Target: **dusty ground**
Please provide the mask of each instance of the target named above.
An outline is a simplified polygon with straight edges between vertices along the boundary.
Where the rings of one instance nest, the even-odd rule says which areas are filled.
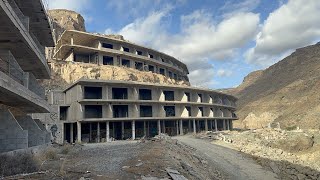
[[[189,179],[225,179],[225,177],[221,174],[203,158],[201,153],[197,153],[191,148],[171,139],[163,140],[155,139],[143,142],[138,141],[122,141],[109,143],[93,144],[70,146],[67,151],[61,147],[53,148],[57,155],[53,160],[45,161],[40,169],[40,173],[8,177],[5,179],[93,179],[161,179],[170,178],[165,169],[169,168],[177,170],[185,177]]]
[[[204,133],[197,136],[198,138],[205,139],[214,144],[233,149],[249,156],[257,161],[263,167],[277,174],[280,179],[320,179],[320,135],[319,130],[295,130],[289,131],[278,129],[260,129],[256,130],[250,130],[241,132],[233,131],[228,131],[216,133],[212,132]]]

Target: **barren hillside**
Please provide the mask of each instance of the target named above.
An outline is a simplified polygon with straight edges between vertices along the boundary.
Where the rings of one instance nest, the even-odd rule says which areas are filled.
[[[298,49],[293,53],[279,62],[271,66],[265,70],[256,72],[247,77],[243,84],[236,88],[228,91],[239,97],[237,113],[241,120],[236,123],[237,126],[252,128],[259,128],[265,126],[269,123],[277,124],[279,122],[280,126],[286,128],[299,126],[301,128],[320,128],[320,123],[319,119],[320,115],[320,95],[319,91],[320,85],[320,43],[317,44]]]

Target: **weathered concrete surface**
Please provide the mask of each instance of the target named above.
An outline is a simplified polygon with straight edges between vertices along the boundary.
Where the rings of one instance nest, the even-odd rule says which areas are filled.
[[[0,109],[0,153],[14,150],[19,149],[27,148],[28,146],[28,132],[27,130],[23,130],[22,128],[17,121],[13,116],[9,110],[4,110]]]
[[[36,146],[45,144],[49,142],[46,142],[47,136],[47,132],[40,129],[35,121],[29,116],[17,116],[16,119],[23,129],[28,131],[28,147]]]
[[[264,179],[268,180],[277,179],[277,175],[275,173],[265,170],[252,159],[250,159],[242,155],[240,152],[220,146],[212,144],[208,142],[190,137],[191,136],[182,136],[173,138],[195,149],[205,155],[206,159],[209,163],[213,163],[217,168],[231,179],[238,180],[247,180],[251,179],[253,180],[260,179]]]

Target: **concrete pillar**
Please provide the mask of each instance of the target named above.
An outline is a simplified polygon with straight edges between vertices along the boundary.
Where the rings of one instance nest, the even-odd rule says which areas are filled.
[[[191,126],[191,120],[189,118],[188,123],[188,132],[191,132],[192,131]]]
[[[121,124],[121,138],[123,141],[124,137],[124,121],[122,121]]]
[[[72,36],[70,40],[72,46],[73,44],[74,46],[74,40]]]
[[[215,131],[217,132],[218,131],[217,124],[217,119],[213,120],[215,121]]]
[[[165,120],[162,120],[162,133],[166,133],[165,128]]]
[[[201,129],[200,124],[200,120],[197,120],[197,128],[200,133],[200,127]]]
[[[136,136],[135,131],[135,122],[133,119],[132,124],[132,140],[135,140],[135,134]]]
[[[195,135],[196,131],[196,123],[194,118],[193,120],[193,132]]]
[[[100,131],[100,124],[98,121],[97,126],[97,142],[100,143],[100,136],[101,138]]]
[[[150,122],[148,120],[147,125],[147,137],[151,136],[149,135],[150,131],[150,127],[148,126],[150,126]]]
[[[92,123],[89,123],[89,128],[90,126],[89,131],[89,142],[93,141],[92,140]]]
[[[158,131],[158,135],[162,134],[161,133],[161,125],[160,120],[157,120]]]
[[[176,120],[176,126],[175,124],[176,130],[176,135],[179,135],[179,122],[180,121]]]
[[[73,143],[74,142],[73,131],[73,123],[70,123],[70,143]]]
[[[146,121],[144,121],[144,126],[143,124],[144,130],[144,136],[147,137],[147,130],[146,125]]]
[[[229,121],[230,120],[226,120],[227,122],[227,130],[230,130]]]
[[[205,131],[208,131],[208,121],[209,120],[205,119]]]
[[[226,120],[223,120],[223,130],[226,130]]]
[[[81,122],[77,122],[77,142],[80,143],[81,143]]]
[[[180,123],[180,135],[183,135],[183,122],[181,118]]]
[[[109,121],[106,121],[106,141],[109,142],[110,142],[110,125]]]

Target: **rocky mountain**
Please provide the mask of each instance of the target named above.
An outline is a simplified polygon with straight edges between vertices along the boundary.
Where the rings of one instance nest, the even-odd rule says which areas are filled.
[[[67,30],[71,30],[86,31],[84,18],[78,13],[77,13],[73,11],[62,9],[55,9],[53,10],[49,10],[48,13],[52,23],[55,39],[58,40],[59,36],[67,29]]]
[[[298,49],[294,53],[275,64],[264,70],[251,73],[245,78],[243,83],[238,88],[226,90],[232,94],[236,95],[239,99],[238,104],[238,111],[239,121],[235,123],[235,126],[250,128],[259,128],[267,126],[270,122],[271,125],[279,125],[283,128],[287,128],[292,129],[297,127],[304,128],[312,128],[319,129],[320,127],[320,72],[320,43],[317,44]]]

